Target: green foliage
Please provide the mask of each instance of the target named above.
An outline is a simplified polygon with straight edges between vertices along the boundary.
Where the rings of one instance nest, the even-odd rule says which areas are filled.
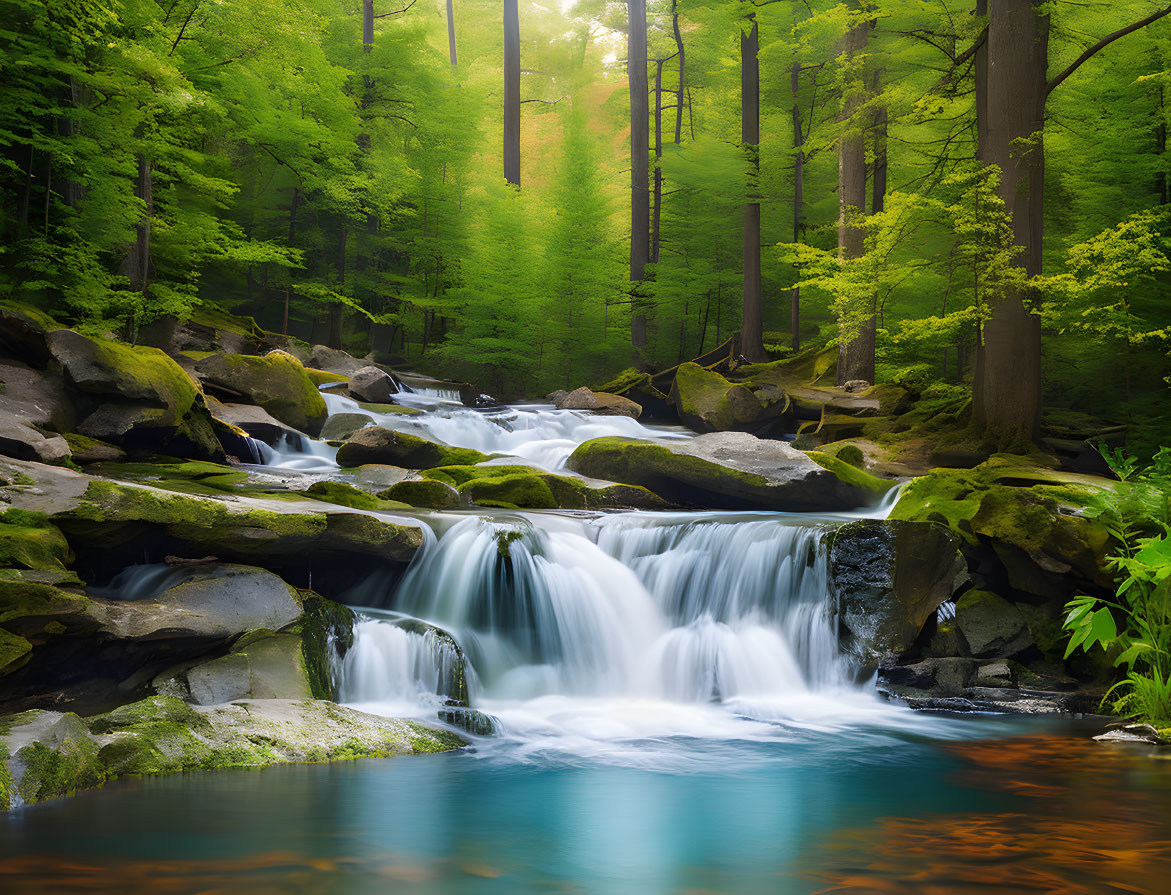
[[[1164,448],[1152,465],[1142,467],[1131,457],[1105,450],[1102,454],[1121,479],[1115,494],[1098,509],[1118,547],[1109,562],[1118,585],[1113,599],[1082,595],[1069,602],[1063,626],[1070,636],[1065,655],[1097,646],[1112,654],[1115,666],[1125,668],[1125,677],[1111,688],[1104,701],[1116,712],[1148,722],[1163,730],[1171,729],[1171,450]]]

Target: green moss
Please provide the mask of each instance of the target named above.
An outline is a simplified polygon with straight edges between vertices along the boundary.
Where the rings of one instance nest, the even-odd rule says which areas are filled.
[[[21,510],[9,510],[0,515],[0,567],[52,571],[64,571],[72,556],[69,546],[60,530],[44,515]]]
[[[671,394],[682,420],[695,428],[725,431],[737,426],[751,423],[759,418],[763,408],[759,400],[744,386],[732,383],[716,372],[692,363],[683,363],[677,369]]]
[[[390,488],[379,493],[379,497],[388,501],[400,501],[413,507],[440,509],[452,509],[463,505],[463,500],[456,488],[442,480],[410,480],[397,483]]]
[[[121,449],[106,442],[76,433],[65,433],[63,436],[73,454],[78,455],[99,454],[122,455]]]
[[[389,510],[407,506],[401,502],[394,502],[393,499],[383,500],[349,484],[333,481],[319,481],[310,486],[303,494],[308,497],[341,506],[364,510]]]
[[[258,342],[265,337],[265,333],[252,316],[234,314],[215,302],[202,301],[192,310],[188,319],[192,322],[213,328],[243,335]]]
[[[496,536],[498,556],[503,557],[509,557],[511,552],[511,544],[524,538],[526,532],[515,530],[500,531]]]
[[[821,453],[834,457],[857,468],[863,469],[865,460],[864,452],[856,445],[848,442],[824,445],[819,449]]]
[[[86,737],[83,722],[75,715],[67,714],[56,725],[58,744],[55,749],[37,741],[17,751],[15,757],[25,768],[19,784],[19,795],[29,804],[73,794],[77,791],[100,786],[110,775],[98,758],[98,747]],[[68,730],[69,725],[76,725],[76,733]]]
[[[313,434],[319,432],[328,414],[324,400],[318,389],[297,359],[283,351],[275,351],[263,356],[217,354],[200,361],[195,369],[208,384],[233,390],[247,395],[277,419],[297,429]]]
[[[304,612],[300,625],[300,629],[305,667],[313,696],[322,699],[334,699],[336,695],[332,671],[332,654],[337,646],[347,650],[353,643],[354,612],[347,607],[324,598],[311,591],[300,591]]]
[[[371,403],[365,402],[358,402],[358,406],[365,411],[382,414],[393,414],[409,416],[420,415],[424,413],[421,409],[392,404]]]
[[[855,487],[877,494],[882,494],[894,487],[895,483],[891,481],[879,478],[846,462],[841,458],[817,451],[809,451],[806,455],[825,469],[831,472],[840,480]]]
[[[23,637],[11,633],[0,627],[0,678],[20,668],[27,660],[32,650],[32,645]]]
[[[702,482],[709,480],[712,490],[719,490],[718,479],[725,478],[753,487],[767,488],[770,482],[762,476],[723,466],[698,457],[674,452],[663,446],[636,439],[612,436],[592,440],[579,445],[569,459],[569,467],[586,476],[645,486],[657,492],[656,485],[665,480]]]
[[[411,730],[410,741],[412,751],[416,754],[430,754],[458,749],[467,745],[466,741],[456,734],[445,730],[429,728],[412,721],[406,721]]]
[[[375,426],[369,426],[358,431],[338,450],[337,461],[342,467],[355,467],[367,464],[387,463],[411,469],[429,469],[437,467],[472,465],[489,460],[489,456],[475,450],[448,446],[408,433],[394,431]]]
[[[339,384],[348,382],[350,377],[344,374],[305,367],[305,373],[313,384],[318,387],[330,384]]]
[[[48,584],[18,580],[0,580],[0,624],[7,624],[24,619],[42,619],[56,616],[85,615],[92,603],[85,595],[68,592]]]

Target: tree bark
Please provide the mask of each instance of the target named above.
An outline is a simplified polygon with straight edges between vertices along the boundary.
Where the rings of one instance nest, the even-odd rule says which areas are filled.
[[[637,284],[644,280],[646,264],[649,258],[649,115],[648,101],[646,5],[645,0],[628,0],[628,67],[631,131],[631,226],[630,281]],[[637,285],[631,289],[632,304],[631,335],[635,367],[645,369],[647,326],[645,309],[641,308]]]
[[[986,39],[977,47],[974,64],[974,76],[976,119],[976,160],[985,163],[985,154],[988,143],[988,44]],[[975,348],[973,362],[972,395],[972,415],[976,425],[985,425],[986,416],[984,408],[984,367],[985,357],[982,322],[977,321],[975,328]],[[979,270],[974,263],[973,276],[973,302],[979,307]],[[976,15],[986,19],[988,12],[988,0],[976,0]]]
[[[741,32],[742,74],[742,145],[750,158],[750,194],[744,210],[742,254],[743,280],[742,294],[741,349],[748,361],[756,363],[768,360],[763,347],[763,322],[761,260],[761,213],[759,201],[754,201],[758,186],[760,129],[759,122],[759,39],[757,22],[752,15],[750,33]]]
[[[374,17],[373,0],[363,0],[363,48],[365,52],[370,52],[372,48],[374,39]]]
[[[987,140],[980,157],[1001,169],[1000,196],[1012,218],[1015,243],[1024,248],[1017,261],[1029,276],[1040,275],[1042,262],[1044,160],[1043,133],[1046,90],[1049,19],[1034,0],[996,0],[991,5],[987,49]],[[1000,448],[1023,448],[1039,434],[1041,378],[1041,320],[1026,304],[1029,296],[1014,292],[1000,299],[985,325],[980,414],[975,421]]]
[[[676,116],[674,142],[676,146],[681,144],[683,116],[683,100],[685,85],[685,49],[679,25],[679,17],[677,11],[677,0],[672,1],[672,20],[673,32],[677,50],[678,62],[678,87],[676,95]]]
[[[504,143],[503,148],[504,174],[507,181],[519,188],[521,182],[520,159],[520,50],[518,0],[504,0]]]
[[[874,165],[872,179],[872,195],[871,214],[877,214],[883,211],[887,186],[888,161],[887,156],[888,132],[888,114],[885,105],[879,102],[873,113],[872,138]],[[878,68],[873,74],[872,91],[877,97],[881,90],[883,70]]]
[[[839,204],[838,239],[839,256],[845,261],[861,258],[865,250],[865,232],[856,219],[865,214],[866,184],[866,156],[865,133],[857,120],[858,110],[865,100],[865,88],[861,79],[850,77],[844,96],[842,114],[845,130],[838,143],[838,182]],[[875,321],[873,303],[863,321],[856,336],[840,340],[837,373],[838,386],[852,380],[874,381]],[[852,66],[865,50],[870,26],[864,22],[850,29],[843,41],[843,51]]]
[[[659,260],[660,246],[660,231],[662,192],[662,173],[661,169],[662,145],[662,76],[664,60],[656,60],[655,95],[655,135],[654,150],[655,158],[652,219],[651,229],[652,231],[650,257],[651,263],[657,264]]]
[[[457,48],[454,19],[453,0],[446,0],[447,25],[450,63],[453,69],[457,68]]]
[[[799,103],[800,77],[801,64],[795,60],[791,69],[792,114],[793,136],[795,154],[794,160],[793,244],[800,243],[803,200],[804,176],[804,140],[802,115]],[[799,284],[792,287],[791,294],[790,324],[791,330],[791,347],[794,353],[800,350],[800,288]]]
[[[131,289],[145,294],[149,286],[151,238],[151,224],[153,213],[153,163],[141,154],[137,159],[138,171],[135,188],[135,196],[144,203],[144,209],[136,227],[136,237],[125,262],[124,271],[130,282]]]

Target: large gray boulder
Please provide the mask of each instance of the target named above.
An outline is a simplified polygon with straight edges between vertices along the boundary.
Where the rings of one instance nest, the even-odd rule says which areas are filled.
[[[354,412],[333,413],[327,420],[320,433],[321,440],[329,442],[344,441],[350,438],[358,431],[374,422],[373,418],[367,414]]]
[[[43,432],[15,414],[5,411],[0,411],[0,453],[18,459],[53,464],[61,464],[71,457],[71,450],[65,439],[59,435]]]
[[[639,404],[625,397],[603,392],[595,392],[584,386],[570,392],[553,393],[556,409],[583,410],[599,415],[626,416],[637,419],[641,416],[642,408]]]
[[[948,600],[967,579],[967,569],[958,538],[941,525],[883,520],[863,520],[845,525],[836,532],[830,554],[830,576],[837,598],[840,624],[846,632],[842,647],[866,668],[897,660],[914,642],[926,622],[944,601]]]
[[[788,511],[823,511],[853,509],[874,504],[892,484],[827,457],[824,464],[782,442],[762,439],[741,431],[704,434],[693,439],[657,442],[615,437],[595,439],[580,445],[569,458],[568,467],[585,476],[644,487],[675,504],[716,509],[755,508]]]
[[[398,393],[399,389],[393,378],[388,373],[374,366],[366,366],[351,374],[347,387],[351,396],[360,401],[371,403],[389,403],[393,395]]]
[[[356,358],[344,351],[330,348],[324,345],[314,345],[311,351],[308,366],[315,369],[336,373],[340,373],[348,376],[368,366],[368,362]]]
[[[706,369],[694,363],[686,363],[679,366],[669,396],[682,422],[689,427],[701,432],[724,431],[745,427],[757,422],[764,416],[765,407],[748,387],[730,382],[717,372]]]

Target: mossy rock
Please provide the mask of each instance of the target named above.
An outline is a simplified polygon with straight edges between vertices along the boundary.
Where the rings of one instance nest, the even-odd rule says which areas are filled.
[[[386,499],[374,496],[352,485],[336,481],[319,481],[310,486],[303,494],[308,497],[335,505],[370,511],[382,511],[409,508],[409,503],[391,498]]]
[[[51,355],[47,340],[47,333],[62,328],[51,316],[38,308],[6,299],[0,306],[0,345],[12,355],[40,368],[50,359]]]
[[[421,477],[456,489],[463,502],[471,501],[481,506],[511,509],[616,509],[621,508],[664,509],[671,505],[644,487],[615,484],[602,487],[594,487],[577,478],[556,475],[534,467],[484,465],[444,467],[422,471]]]
[[[78,434],[113,443],[127,450],[148,450],[204,459],[223,460],[223,451],[214,433],[210,416],[202,395],[186,372],[170,357],[158,349],[133,346],[107,339],[91,339],[70,329],[50,332],[49,344],[54,356],[64,369],[68,385],[93,399],[99,405],[76,427]]]
[[[962,594],[956,601],[956,626],[963,635],[973,656],[979,658],[1005,658],[1014,656],[1033,645],[1033,640],[1025,618],[1018,609],[1002,597],[987,590],[973,589]]]
[[[1110,483],[1105,480],[1018,465],[1014,458],[997,457],[970,470],[939,469],[913,480],[902,493],[889,518],[939,522],[973,545],[991,545],[1006,566],[1012,587],[1046,597],[1068,596],[1079,586],[1113,587],[1106,566],[1111,536],[1095,510]]]
[[[0,678],[20,668],[27,660],[33,648],[31,643],[23,637],[10,632],[0,627]]]
[[[277,350],[262,357],[220,354],[210,356],[196,364],[196,371],[205,384],[245,396],[285,424],[311,435],[319,433],[329,413],[323,397],[299,360],[286,352]]]
[[[435,509],[456,509],[465,505],[466,501],[455,487],[441,480],[430,480],[422,479],[402,481],[379,493],[380,498],[390,501],[400,501],[415,507]]]
[[[717,372],[706,369],[694,363],[685,363],[678,366],[670,395],[682,422],[697,431],[725,431],[757,422],[765,412],[759,399],[746,386],[731,383]]]
[[[69,546],[61,531],[45,515],[23,510],[8,510],[0,515],[0,568],[9,568],[48,571],[64,571],[73,558]]]
[[[896,483],[873,475],[844,459],[839,452],[836,456],[818,451],[807,451],[806,454],[820,466],[833,473],[840,481],[878,497],[891,489]],[[860,454],[860,450],[854,448]]]
[[[309,367],[305,367],[305,373],[316,387],[332,384],[343,384],[349,381],[349,376],[345,374],[321,370]]]
[[[247,507],[184,495],[165,493],[102,480],[91,482],[77,507],[52,517],[73,543],[91,548],[126,547],[148,531],[174,538],[201,555],[209,554],[246,561],[304,555],[309,549],[332,555],[356,554],[396,561],[408,561],[422,544],[422,533],[417,527],[398,524],[374,516],[340,512],[319,513],[281,512],[265,508]]]
[[[67,433],[63,436],[69,446],[72,458],[75,463],[83,465],[100,462],[119,462],[125,460],[127,456],[125,451],[114,445],[76,433]]]
[[[840,460],[854,467],[861,469],[865,468],[865,456],[861,448],[852,443],[846,442],[826,444],[820,447],[819,452]]]
[[[743,509],[752,508],[802,512],[852,509],[870,505],[892,485],[830,457],[808,456],[784,443],[761,439],[740,431],[705,434],[689,440],[658,443],[615,437],[595,439],[578,446],[568,460],[569,467],[582,475],[641,486],[675,504],[713,509]]]
[[[356,432],[338,451],[337,462],[344,467],[354,467],[369,464],[382,464],[414,469],[430,469],[436,467],[477,464],[489,459],[488,455],[471,449],[457,448],[437,443],[412,434],[390,430],[376,426],[369,426]]]

